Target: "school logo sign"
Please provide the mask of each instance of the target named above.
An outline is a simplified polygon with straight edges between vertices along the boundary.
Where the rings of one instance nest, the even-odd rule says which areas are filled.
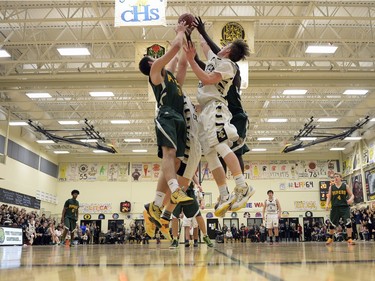
[[[167,0],[157,0],[159,1],[151,0],[115,0],[115,27],[122,26],[151,26],[162,25],[166,26],[166,17],[165,13],[167,5]]]

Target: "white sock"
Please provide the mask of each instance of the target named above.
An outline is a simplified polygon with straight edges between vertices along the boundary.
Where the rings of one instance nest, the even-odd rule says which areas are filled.
[[[234,181],[235,179],[236,186],[245,187],[247,186],[245,180],[245,178],[243,174],[238,174],[240,175],[234,176]]]
[[[226,198],[229,194],[228,188],[226,184],[218,187],[219,189],[219,191],[221,198]]]
[[[163,202],[166,194],[162,192],[158,191],[156,191],[156,193],[154,201],[154,205],[155,205],[161,208],[163,206]]]
[[[175,192],[179,187],[177,179],[172,179],[168,181],[168,185],[171,191],[171,193]]]

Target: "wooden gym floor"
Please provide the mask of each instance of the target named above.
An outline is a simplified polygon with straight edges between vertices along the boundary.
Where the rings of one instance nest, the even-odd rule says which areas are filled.
[[[79,280],[92,281],[101,280],[134,281],[175,281],[179,280],[206,281],[277,280],[329,281],[340,280],[375,280],[375,242],[359,242],[353,246],[349,246],[344,242],[338,242],[326,247],[323,242],[291,243],[281,243],[272,245],[259,243],[239,243],[215,244],[214,248],[209,248],[204,244],[200,244],[198,248],[186,248],[181,243],[178,249],[170,250],[167,241],[158,246],[152,240],[149,245],[130,244],[120,245],[81,245],[70,248],[63,246],[38,246],[18,247],[14,246],[0,247],[0,281],[16,280],[20,281],[25,280],[52,281],[56,280],[73,281]]]

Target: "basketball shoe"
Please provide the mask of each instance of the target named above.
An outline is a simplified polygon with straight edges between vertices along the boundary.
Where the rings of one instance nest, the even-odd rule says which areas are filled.
[[[156,225],[152,222],[151,221],[149,215],[145,209],[143,212],[143,215],[145,223],[145,230],[148,235],[152,238],[155,236],[156,229]]]
[[[178,188],[177,190],[172,193],[170,199],[171,203],[175,204],[188,205],[192,204],[194,201],[194,199],[188,196],[187,195],[181,188]]]
[[[226,196],[225,197],[219,196],[218,201],[215,206],[215,210],[214,213],[216,217],[224,217],[225,214],[231,206],[236,200],[236,196],[234,194],[230,194]]]
[[[177,239],[173,239],[173,240],[170,246],[169,247],[170,249],[174,249],[178,248],[179,244],[178,240]]]
[[[213,244],[210,239],[208,235],[204,235],[206,236],[203,236],[203,241],[205,242],[208,247],[213,247]]]
[[[249,199],[255,192],[255,188],[251,187],[246,184],[246,187],[242,187],[236,186],[234,191],[236,198],[235,202],[231,205],[230,210],[235,212],[245,207]]]
[[[150,219],[151,222],[155,224],[158,228],[161,228],[162,226],[160,222],[161,212],[162,214],[162,209],[154,204],[154,202],[151,202],[151,203],[144,205],[144,207],[151,218]]]
[[[355,245],[355,243],[351,238],[347,240],[348,245]]]
[[[326,245],[331,245],[333,241],[333,239],[332,238],[328,238],[326,242]]]

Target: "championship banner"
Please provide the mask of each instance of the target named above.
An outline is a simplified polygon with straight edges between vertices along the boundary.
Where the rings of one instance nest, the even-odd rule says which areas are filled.
[[[375,168],[367,171],[365,171],[366,190],[367,197],[367,201],[370,201],[375,200]]]
[[[115,0],[115,27],[126,26],[155,26],[162,25],[166,26],[166,16],[167,0],[157,0],[159,1],[151,0]]]
[[[361,173],[356,175],[352,176],[352,186],[354,197],[354,204],[356,204],[364,202],[363,189]]]

